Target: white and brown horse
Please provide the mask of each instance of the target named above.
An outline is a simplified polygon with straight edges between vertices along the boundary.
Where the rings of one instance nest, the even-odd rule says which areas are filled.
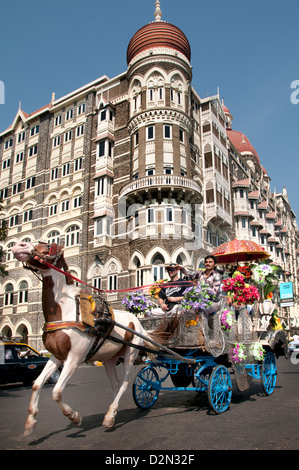
[[[38,272],[43,282],[42,295],[42,306],[45,319],[45,329],[43,335],[43,341],[46,348],[52,355],[39,377],[35,381],[25,426],[25,434],[29,436],[37,423],[36,418],[40,393],[43,386],[52,373],[62,364],[64,365],[60,376],[52,392],[53,400],[57,402],[63,413],[75,424],[80,425],[81,418],[78,412],[72,410],[70,406],[62,402],[62,393],[69,379],[81,363],[85,362],[95,342],[95,338],[79,327],[82,324],[77,299],[81,289],[75,286],[73,281],[62,273],[68,269],[63,256],[62,249],[55,244],[50,245],[40,242],[35,245],[31,243],[17,242],[12,250],[15,258],[25,264],[25,266]],[[104,426],[113,427],[120,399],[128,387],[130,373],[139,350],[133,347],[112,341],[108,338],[103,343],[98,351],[89,360],[103,362],[114,393],[114,398],[103,421]],[[115,322],[131,329],[147,338],[158,340],[163,344],[163,332],[157,331],[150,334],[143,329],[139,321],[133,314],[123,311],[114,312]],[[115,325],[110,336],[127,341],[140,347],[147,342],[136,334],[131,333]],[[116,363],[121,356],[124,360],[124,375],[122,383],[118,380],[116,372]],[[166,336],[170,334],[165,331]]]

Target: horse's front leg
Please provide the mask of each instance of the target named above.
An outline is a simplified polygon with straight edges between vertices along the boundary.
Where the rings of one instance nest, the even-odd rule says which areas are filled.
[[[78,367],[80,363],[73,357],[69,357],[65,363],[61,374],[58,381],[55,386],[52,393],[53,400],[57,403],[65,416],[69,418],[75,425],[80,425],[82,421],[81,417],[78,412],[72,410],[70,406],[62,402],[62,393],[68,381]]]
[[[52,356],[47,363],[42,372],[35,381],[32,388],[33,392],[31,398],[28,411],[28,416],[25,425],[24,435],[29,436],[33,431],[38,421],[35,418],[38,412],[38,404],[41,391],[45,383],[56,369],[60,366],[61,363],[62,362]]]

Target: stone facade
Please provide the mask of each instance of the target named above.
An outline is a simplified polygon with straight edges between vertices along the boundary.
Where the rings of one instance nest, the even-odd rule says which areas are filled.
[[[8,221],[8,233],[3,245],[8,276],[2,279],[0,291],[0,333],[22,337],[41,350],[41,334],[43,322],[40,280],[12,258],[11,247],[17,241],[45,240],[64,244],[64,253],[71,272],[78,278],[96,287],[109,291],[107,298],[113,306],[120,307],[124,294],[118,291],[137,286],[149,285],[155,280],[166,277],[165,264],[175,261],[195,270],[202,264],[204,256],[220,244],[234,237],[251,238],[259,204],[266,202],[265,213],[275,212],[276,228],[293,228],[287,247],[291,252],[292,263],[285,266],[294,280],[297,296],[298,232],[295,219],[285,195],[272,195],[266,173],[252,154],[244,154],[234,146],[227,133],[231,118],[216,95],[202,99],[192,87],[192,70],[188,59],[180,53],[171,49],[158,48],[142,52],[129,63],[127,71],[111,80],[104,76],[59,99],[52,98],[51,103],[30,115],[19,109],[11,126],[0,134],[0,161],[2,205],[0,219]],[[246,191],[246,229],[242,230],[242,205],[239,197],[241,188]],[[265,245],[266,250],[272,245],[268,236]],[[255,241],[261,242],[260,230]]]

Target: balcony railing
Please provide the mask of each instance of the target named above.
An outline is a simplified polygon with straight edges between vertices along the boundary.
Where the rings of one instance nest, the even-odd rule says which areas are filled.
[[[124,197],[129,194],[141,190],[146,190],[154,187],[157,188],[169,188],[167,189],[175,188],[188,189],[197,193],[202,194],[202,191],[200,187],[196,182],[191,179],[185,177],[172,175],[156,175],[152,176],[149,176],[134,180],[125,186],[120,192],[120,197]]]

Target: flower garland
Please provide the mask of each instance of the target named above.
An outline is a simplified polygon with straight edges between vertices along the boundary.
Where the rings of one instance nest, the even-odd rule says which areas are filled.
[[[250,351],[249,349],[250,354],[254,357],[254,359],[258,361],[262,361],[263,360],[265,355],[265,351],[263,347],[259,341],[254,343],[250,346]]]
[[[129,311],[135,315],[141,315],[145,313],[146,311],[151,310],[154,306],[154,305],[151,301],[146,298],[142,291],[134,291],[136,292],[129,293],[127,297],[126,297],[122,300],[122,304],[125,308],[125,310]]]
[[[162,285],[165,281],[166,282],[168,281],[166,280],[161,279],[151,286],[149,290],[149,294],[152,298],[157,299],[161,290]]]
[[[231,361],[237,364],[241,363],[246,359],[245,352],[245,346],[241,343],[236,343],[231,351]]]
[[[222,289],[223,291],[228,292],[228,296],[231,297],[233,303],[238,306],[243,305],[252,304],[256,301],[259,300],[260,296],[256,287],[245,283],[244,277],[239,271],[235,271],[235,272],[231,278],[223,280]]]
[[[234,323],[236,323],[236,320],[234,320],[234,314],[231,310],[227,309],[226,309],[224,310],[223,310],[220,318],[221,324],[221,328],[222,328],[226,331],[230,331]]]
[[[202,282],[197,284],[186,289],[183,294],[183,299],[181,303],[181,307],[187,310],[196,309],[196,310],[200,309],[203,310],[208,307],[212,305],[212,301],[215,296],[209,286],[208,286]]]

